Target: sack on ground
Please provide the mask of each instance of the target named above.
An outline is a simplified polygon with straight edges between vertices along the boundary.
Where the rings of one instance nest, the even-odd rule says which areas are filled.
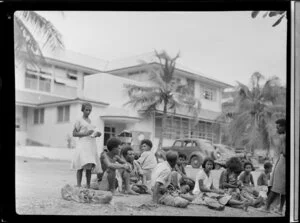
[[[98,203],[105,204],[110,203],[111,199],[112,201],[112,196],[111,192],[103,191],[95,191],[95,190],[73,187],[68,184],[61,189],[61,194],[63,199],[70,201],[75,201],[81,203]]]
[[[208,207],[212,209],[219,210],[223,210],[225,206],[219,203],[219,201],[213,198],[212,198],[205,196],[204,199],[205,202]]]
[[[159,204],[163,204],[169,206],[184,208],[186,208],[190,202],[185,199],[178,196],[173,196],[169,194],[166,194],[162,196],[159,200]]]

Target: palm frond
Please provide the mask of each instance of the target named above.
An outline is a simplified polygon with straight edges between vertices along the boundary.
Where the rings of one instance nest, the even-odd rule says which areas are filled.
[[[15,16],[14,18],[15,24],[15,30],[17,31],[17,35],[15,37],[19,39],[15,39],[15,46],[16,56],[21,57],[22,55],[22,59],[27,60],[25,61],[34,65],[41,63],[45,63],[45,58],[44,60],[43,54],[38,43],[30,31],[23,22],[22,20]],[[23,52],[24,49],[26,53]]]
[[[248,129],[254,121],[253,117],[252,117],[248,111],[244,111],[244,112],[237,114],[235,114],[234,119],[230,122],[229,126],[229,130],[231,133],[231,137],[234,144],[238,143],[237,142],[243,135]]]
[[[261,95],[265,101],[269,101],[273,103],[275,103],[278,98],[282,92],[279,83],[279,78],[277,77],[273,77],[269,79],[268,79],[264,85],[262,89],[262,95]]]
[[[33,11],[19,11],[18,15],[17,16],[30,24],[34,30],[34,32],[41,36],[43,43],[44,41],[43,47],[48,47],[53,51],[59,49],[64,49],[64,44],[63,42],[61,33],[57,30],[53,24],[42,16],[37,13]]]
[[[170,83],[173,78],[174,71],[175,67],[176,61],[179,57],[179,53],[173,58],[172,58],[164,51],[161,53],[157,53],[159,52],[155,51],[156,56],[159,60],[159,62],[163,71],[162,79],[163,79],[165,83]]]
[[[130,96],[130,100],[124,104],[124,106],[129,105],[131,105],[135,108],[141,106],[141,107],[148,106],[148,105],[153,103],[160,102],[161,96],[159,92],[144,92],[141,94],[133,94]]]
[[[142,93],[144,94],[150,92],[159,92],[159,89],[157,87],[149,86],[150,87],[146,86],[142,86],[134,84],[124,84],[124,88],[126,89],[129,96],[130,97],[132,96],[130,95],[142,94]]]
[[[252,19],[253,18],[257,17],[257,15],[258,15],[260,11],[252,11],[251,14]]]

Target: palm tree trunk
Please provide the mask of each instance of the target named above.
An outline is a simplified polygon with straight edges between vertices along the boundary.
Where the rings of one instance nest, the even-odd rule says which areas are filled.
[[[162,148],[163,141],[163,137],[165,132],[166,125],[167,113],[167,103],[164,103],[163,115],[162,120],[162,130],[159,140],[157,151],[161,150]]]

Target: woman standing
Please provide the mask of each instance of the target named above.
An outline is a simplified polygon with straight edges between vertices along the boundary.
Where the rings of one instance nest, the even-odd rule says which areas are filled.
[[[96,137],[100,137],[102,132],[96,131],[96,126],[92,125],[91,120],[88,118],[92,110],[92,105],[89,103],[83,103],[81,110],[83,112],[83,116],[75,122],[73,133],[73,137],[78,137],[78,140],[76,144],[76,149],[73,161],[72,162],[72,168],[77,170],[77,186],[81,188],[82,174],[85,169],[86,177],[87,188],[90,188],[91,176],[92,169],[96,169],[96,172],[101,172],[99,168],[101,168],[99,159],[97,151]]]

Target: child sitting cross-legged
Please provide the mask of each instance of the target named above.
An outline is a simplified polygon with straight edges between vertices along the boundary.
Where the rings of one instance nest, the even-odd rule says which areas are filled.
[[[253,176],[251,172],[254,168],[252,163],[250,162],[245,162],[244,165],[244,171],[239,175],[238,179],[241,183],[241,196],[245,199],[249,200],[250,202],[250,206],[257,207],[261,206],[263,203],[263,199],[259,194],[258,190],[256,190],[254,183]]]

